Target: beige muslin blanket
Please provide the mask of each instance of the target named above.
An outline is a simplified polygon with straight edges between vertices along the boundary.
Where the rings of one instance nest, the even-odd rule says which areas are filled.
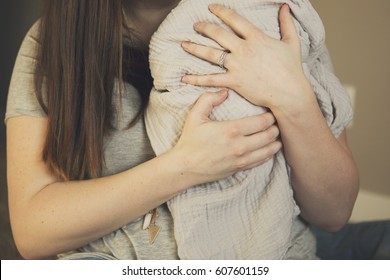
[[[280,38],[278,14],[281,4],[288,3],[292,11],[301,41],[304,70],[311,83],[324,116],[334,134],[338,136],[351,119],[351,110],[349,100],[337,78],[333,74],[328,60],[324,43],[324,29],[320,19],[308,0],[182,0],[178,6],[171,12],[153,36],[150,45],[150,65],[154,84],[146,114],[147,131],[156,154],[161,154],[174,146],[180,136],[184,121],[189,110],[202,93],[210,89],[186,85],[180,82],[182,76],[187,73],[198,74],[219,73],[223,71],[220,67],[194,57],[182,50],[181,42],[186,40],[217,48],[222,48],[213,41],[198,34],[193,29],[193,23],[199,21],[213,22],[227,28],[220,20],[208,11],[208,3],[221,3],[235,10],[260,28],[270,36]],[[174,221],[174,229],[180,259],[283,259],[291,243],[291,232],[294,218],[300,213],[294,200],[289,178],[289,170],[283,153],[279,152],[270,160],[261,166],[237,173],[225,179],[210,183],[195,186],[180,194],[168,202]],[[217,120],[230,120],[263,113],[265,109],[251,104],[230,89],[229,97],[224,103],[213,110],[211,118]]]

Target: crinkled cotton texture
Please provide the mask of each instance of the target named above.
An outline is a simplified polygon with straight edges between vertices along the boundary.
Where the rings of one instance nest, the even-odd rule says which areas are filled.
[[[186,115],[201,94],[211,89],[186,85],[181,82],[181,77],[187,73],[196,74],[221,73],[226,70],[190,55],[181,48],[181,42],[187,41],[222,49],[217,43],[196,33],[193,29],[193,24],[199,20],[214,23],[230,29],[208,11],[208,3],[221,3],[242,15],[265,32],[269,36],[280,39],[278,15],[281,4],[285,3],[289,4],[301,42],[304,71],[310,81],[324,116],[334,134],[337,138],[353,117],[349,99],[338,79],[333,74],[329,62],[324,42],[325,37],[323,24],[308,0],[281,1],[249,0],[182,0],[179,4],[168,16],[153,36],[150,45],[150,65],[154,83],[146,116],[146,127],[153,148],[156,154],[161,154],[174,146],[180,136]],[[289,169],[283,153],[279,152],[270,160],[258,167],[237,173],[223,180],[195,186],[180,194],[167,203],[173,217],[175,238],[178,246],[178,254],[181,259],[282,259],[288,257],[287,251],[291,245],[294,222],[299,214],[299,209],[294,200],[289,175]],[[230,89],[229,97],[224,103],[213,110],[211,118],[217,120],[230,120],[265,113],[265,109],[251,104]]]

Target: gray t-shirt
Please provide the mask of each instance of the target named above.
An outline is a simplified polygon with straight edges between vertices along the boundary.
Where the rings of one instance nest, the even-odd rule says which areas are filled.
[[[161,229],[154,243],[150,245],[148,231],[142,229],[143,221],[143,216],[107,235],[76,250],[59,255],[60,259],[177,259],[177,246],[174,238],[173,219],[165,203],[164,204],[158,208],[158,216],[157,223]],[[126,129],[127,124],[133,119],[140,105],[140,98],[138,92],[132,85],[126,84],[123,96],[123,116],[114,115],[114,124],[115,130],[104,138],[104,153],[106,166],[103,171],[103,176],[115,174],[133,167],[154,157],[154,154],[147,136],[143,117],[133,127]],[[6,119],[24,115],[38,117],[46,117],[35,96],[34,81],[34,65],[39,44],[38,39],[38,24],[36,23],[27,34],[23,42],[16,60],[9,90],[6,114]],[[315,240],[308,226],[297,217],[293,227],[291,246],[286,256],[287,259],[315,259]],[[117,90],[114,90],[113,106],[119,109],[119,95]]]

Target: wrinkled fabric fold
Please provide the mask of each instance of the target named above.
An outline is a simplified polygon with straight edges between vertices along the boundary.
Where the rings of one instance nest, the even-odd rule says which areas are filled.
[[[217,43],[193,31],[193,24],[198,21],[205,21],[215,23],[229,30],[220,20],[208,11],[208,5],[212,3],[222,3],[238,12],[273,38],[280,39],[278,15],[281,4],[285,3],[289,4],[301,42],[303,68],[312,86],[323,114],[336,138],[351,120],[352,112],[348,97],[339,81],[333,74],[325,46],[325,33],[321,20],[308,0],[283,1],[249,0],[182,0],[179,4],[167,17],[153,36],[150,45],[149,61],[154,83],[145,117],[147,132],[154,150],[157,155],[165,152],[175,145],[180,136],[187,113],[202,93],[213,89],[186,85],[181,82],[181,77],[186,74],[213,74],[225,71],[218,66],[199,59],[185,52],[181,47],[181,41],[191,41],[204,45],[222,49]],[[279,152],[270,160],[258,167],[237,173],[225,179],[192,187],[169,201],[168,205],[174,220],[174,230],[180,259],[283,259],[291,245],[291,232],[294,220],[299,214],[299,209],[295,203],[289,177],[289,168],[283,153]],[[212,111],[211,118],[215,120],[231,120],[264,113],[266,109],[252,104],[230,89],[229,96],[226,101]]]

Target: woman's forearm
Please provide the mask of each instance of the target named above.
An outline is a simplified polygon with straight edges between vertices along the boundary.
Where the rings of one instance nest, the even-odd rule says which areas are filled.
[[[14,233],[18,248],[25,258],[41,258],[56,254],[80,247],[117,229],[165,202],[178,192],[190,186],[184,181],[185,177],[181,176],[178,166],[169,163],[176,161],[165,155],[154,159],[127,171],[108,177],[91,180],[68,182],[55,182],[45,187],[26,202],[16,201],[10,204],[12,216]]]
[[[20,117],[7,120],[7,162],[9,203],[11,223],[16,244],[23,257],[30,259],[43,258],[80,247],[117,229],[165,202],[177,193],[189,187],[198,182],[199,178],[190,175],[182,176],[186,169],[181,162],[187,157],[181,151],[167,153],[126,171],[108,177],[86,180],[63,182],[57,180],[53,175],[49,173],[41,157],[41,152],[45,139],[44,137],[47,125],[47,120],[43,118],[27,117]]]
[[[327,230],[336,231],[348,221],[358,192],[358,171],[346,142],[345,132],[337,140],[333,135],[324,118],[313,94],[309,94],[307,98],[298,102],[289,102],[286,107],[281,106],[273,111],[277,120],[281,133],[286,158],[291,169],[291,179],[294,190],[295,197],[301,209],[301,215],[310,222]]]
[[[203,94],[190,112],[185,123],[182,135],[175,146],[164,154],[121,173],[98,179],[62,182],[49,172],[45,163],[42,159],[42,152],[48,123],[45,118],[23,116],[7,119],[7,157],[8,189],[11,223],[15,240],[21,254],[27,258],[41,258],[80,247],[117,229],[165,202],[178,193],[194,185],[221,179],[241,170],[260,165],[281,148],[281,141],[275,141],[279,133],[274,124],[275,117],[270,113],[234,121],[211,121],[208,117],[212,109],[223,102],[227,96],[225,92]]]

